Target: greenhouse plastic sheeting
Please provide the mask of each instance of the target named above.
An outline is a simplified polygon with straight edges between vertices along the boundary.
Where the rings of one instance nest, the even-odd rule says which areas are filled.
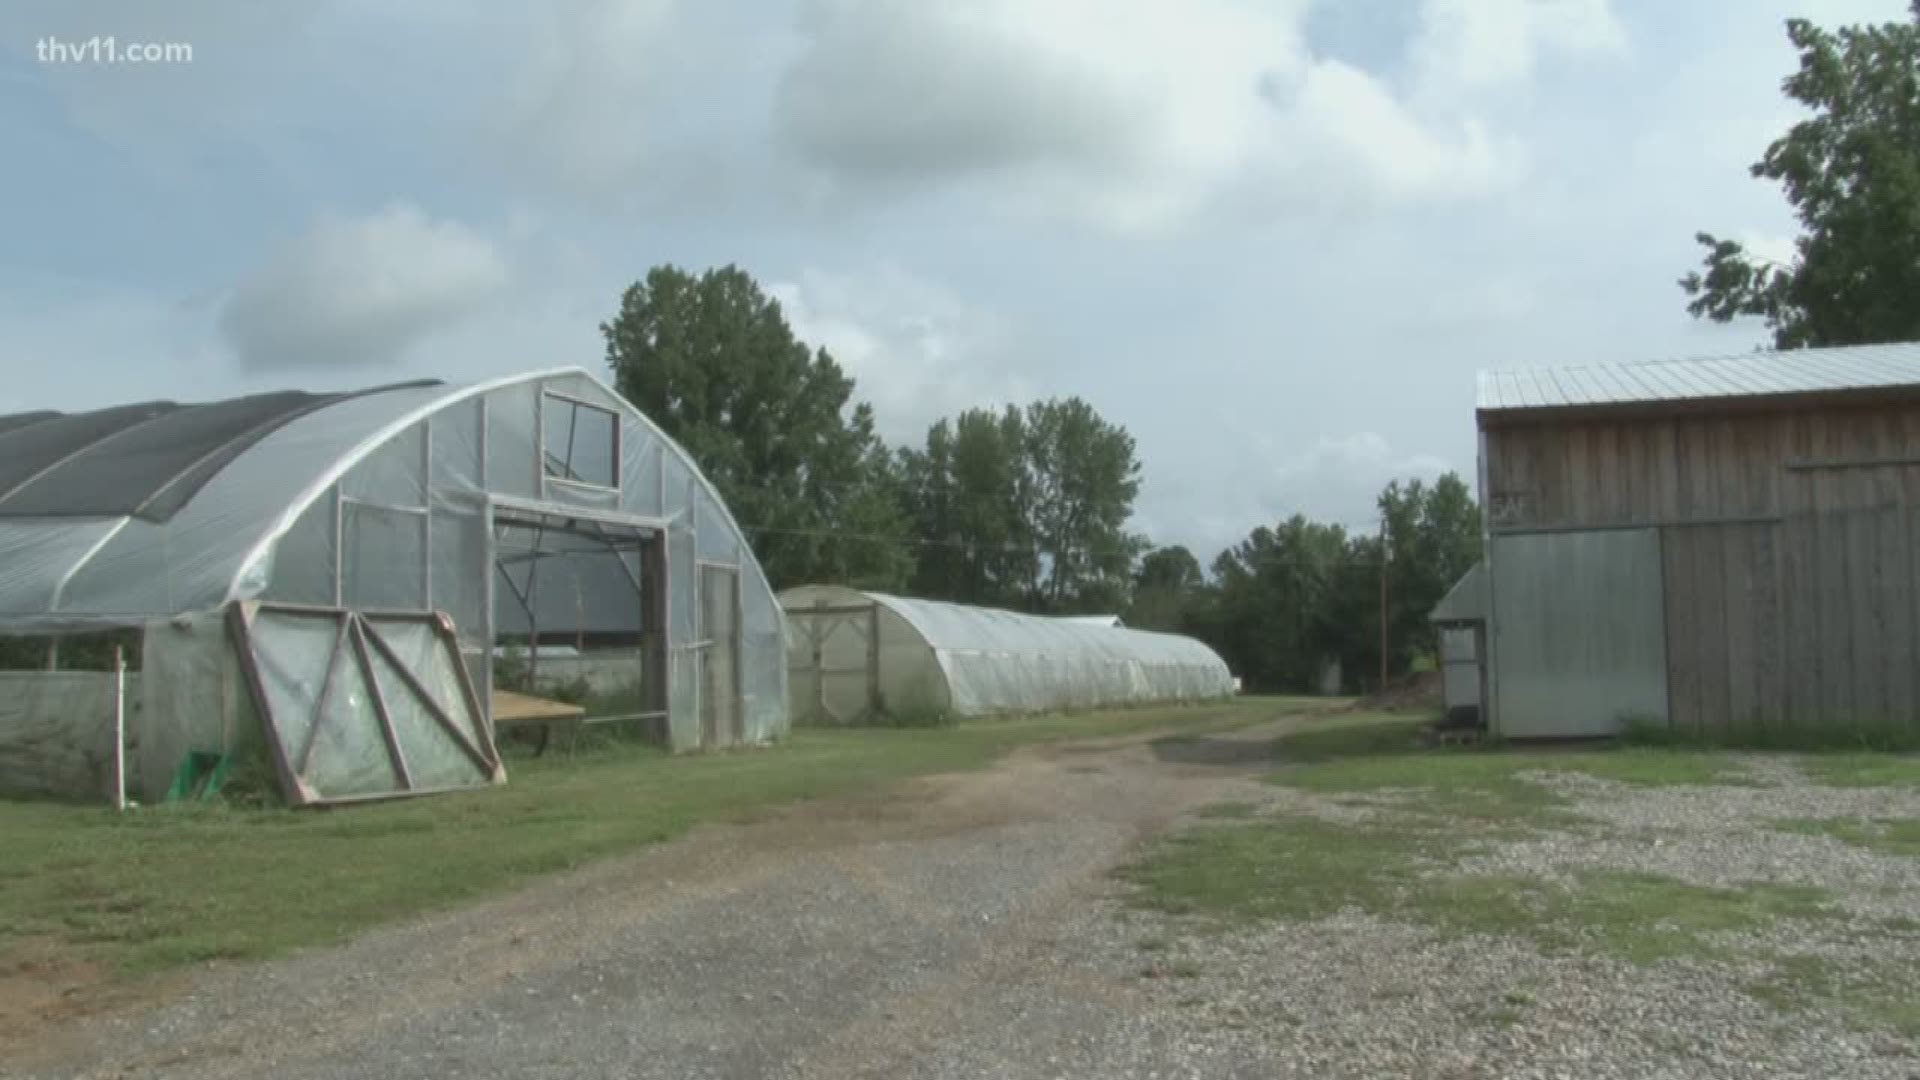
[[[486,723],[462,681],[460,661],[450,642],[429,620],[414,616],[362,617],[345,613],[310,613],[261,608],[249,621],[247,636],[285,772],[295,778],[297,803],[320,803],[480,786],[505,778]]]
[[[1231,696],[1234,684],[1226,663],[1206,645],[1188,637],[824,586],[805,586],[779,595],[789,621],[790,690],[795,714],[811,718],[824,707],[829,719],[846,719],[867,709],[863,697],[877,688],[888,711],[932,709],[962,716],[1101,708],[1116,705],[1205,700]],[[865,623],[855,612],[867,607],[877,609]],[[879,642],[869,639],[877,626]]]
[[[462,650],[483,678],[494,637],[493,519],[499,506],[544,515],[576,509],[663,532],[667,541],[666,653],[673,676],[669,730],[674,748],[699,747],[699,564],[739,568],[740,741],[764,744],[787,729],[784,623],[770,587],[731,515],[689,455],[623,399],[583,370],[562,368],[467,385],[407,385],[345,396],[290,417],[231,456],[163,521],[136,517],[0,517],[0,633],[27,634],[103,625],[147,626],[252,600],[335,609],[437,611],[452,617]],[[604,560],[608,582],[629,590],[619,561]],[[25,415],[0,438],[33,430]],[[598,456],[555,465],[578,448]],[[547,429],[565,422],[570,442]]]

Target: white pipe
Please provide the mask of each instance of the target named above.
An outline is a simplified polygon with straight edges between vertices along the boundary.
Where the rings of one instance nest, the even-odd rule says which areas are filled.
[[[121,647],[116,645],[114,656],[116,683],[116,695],[114,715],[114,738],[115,807],[119,811],[126,810],[125,757],[124,751],[125,727],[125,671]]]

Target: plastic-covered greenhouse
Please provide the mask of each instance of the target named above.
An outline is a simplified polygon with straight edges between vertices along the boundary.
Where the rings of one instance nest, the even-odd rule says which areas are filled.
[[[865,722],[879,714],[975,716],[1089,709],[1134,704],[1201,701],[1232,696],[1234,684],[1226,663],[1204,643],[1182,636],[818,585],[783,590],[778,598],[787,615],[791,702],[797,721],[840,725]]]
[[[76,642],[110,629],[129,643],[124,742],[114,740],[112,717],[46,681],[83,672],[9,671],[0,698],[0,787],[76,793],[108,789],[104,774],[122,746],[129,789],[150,799],[260,753],[291,803],[335,802],[482,785],[505,778],[494,740],[496,688],[565,699],[573,716],[633,721],[675,749],[772,741],[787,727],[784,623],[775,598],[726,506],[683,449],[587,372],[567,368],[468,385],[413,383],[340,394],[273,393],[199,405],[150,402],[78,414],[39,412],[0,417],[0,638],[14,657],[45,642],[48,668],[75,667]]]

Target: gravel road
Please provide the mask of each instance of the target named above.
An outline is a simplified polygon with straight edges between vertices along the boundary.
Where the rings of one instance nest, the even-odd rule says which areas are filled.
[[[408,1078],[957,1078],[1825,1076],[1920,1077],[1914,1045],[1818,1014],[1785,1017],[1740,992],[1737,972],[1675,963],[1652,970],[1594,958],[1543,956],[1521,942],[1448,940],[1358,913],[1225,935],[1186,935],[1160,917],[1122,910],[1110,870],[1196,807],[1234,799],[1294,810],[1301,795],[1257,783],[1271,727],[1218,738],[1027,749],[982,772],[926,779],[848,800],[800,806],[747,825],[716,827],[459,912],[369,934],[349,946],[198,975],[164,1004],[53,1030],[0,1067],[7,1077]],[[1669,834],[1702,813],[1730,843],[1756,843],[1707,809],[1714,796],[1689,788],[1626,812],[1616,791],[1573,781],[1583,809]],[[1491,871],[1604,859],[1606,848],[1543,847],[1537,839],[1488,856]],[[1829,840],[1782,836],[1795,858],[1830,858],[1837,872],[1864,872],[1860,854]],[[1773,796],[1739,788],[1745,819],[1819,802],[1799,786]],[[1911,872],[1877,864],[1871,895]],[[1150,936],[1172,942],[1165,952],[1142,951]],[[1596,835],[1568,845],[1618,843]]]

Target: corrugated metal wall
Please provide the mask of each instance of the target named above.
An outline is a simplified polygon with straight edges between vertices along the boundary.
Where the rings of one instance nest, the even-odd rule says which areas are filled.
[[[1650,529],[1498,537],[1495,541],[1493,603],[1496,715],[1499,732],[1510,737],[1579,737],[1615,734],[1628,718],[1666,719],[1668,699],[1660,536]]]

